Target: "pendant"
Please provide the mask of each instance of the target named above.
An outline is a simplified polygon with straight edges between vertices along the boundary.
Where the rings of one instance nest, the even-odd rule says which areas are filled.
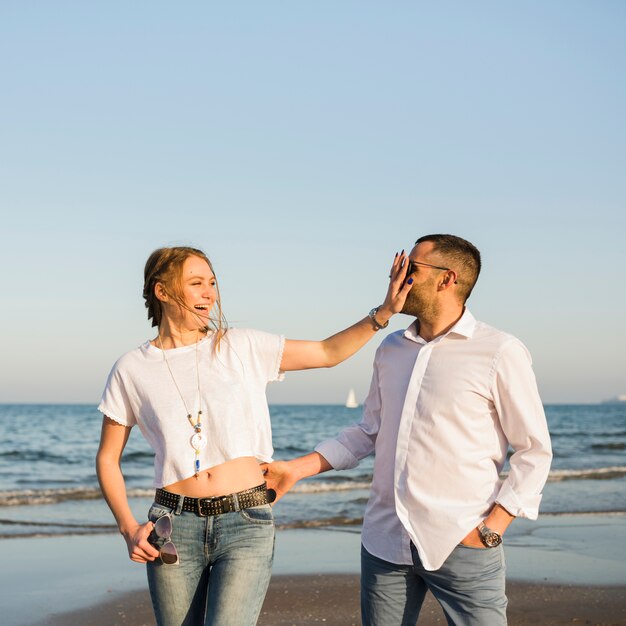
[[[207,443],[207,439],[201,432],[197,432],[190,438],[190,443],[193,449],[197,451],[201,451],[206,447]]]

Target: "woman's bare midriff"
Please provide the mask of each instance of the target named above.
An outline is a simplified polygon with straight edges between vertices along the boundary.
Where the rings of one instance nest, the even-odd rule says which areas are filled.
[[[163,487],[169,492],[190,497],[199,498],[226,495],[245,490],[263,484],[265,480],[257,460],[253,457],[240,457],[200,472],[198,478],[192,477]]]

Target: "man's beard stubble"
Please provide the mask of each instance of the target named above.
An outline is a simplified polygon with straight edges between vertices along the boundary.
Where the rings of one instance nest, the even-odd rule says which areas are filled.
[[[436,317],[438,308],[434,301],[428,301],[426,297],[425,298],[426,285],[422,285],[421,288],[413,287],[409,293],[402,309],[401,312],[408,315],[413,316],[423,321],[432,319]]]

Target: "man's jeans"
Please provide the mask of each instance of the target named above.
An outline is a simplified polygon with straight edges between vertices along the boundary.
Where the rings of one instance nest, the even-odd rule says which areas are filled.
[[[414,546],[412,545],[413,566],[393,564],[373,556],[361,546],[361,612],[364,626],[415,626],[426,593],[429,589],[443,608],[448,624],[458,626],[501,626],[506,624],[505,566],[503,546],[487,549],[474,548],[458,545],[439,570],[429,571],[424,569]]]
[[[270,580],[274,548],[274,522],[270,504],[203,518],[191,512],[176,513],[171,509],[153,503],[148,517],[152,521],[170,512],[173,526],[171,540],[178,551],[180,564],[166,565],[158,558],[147,566],[149,587],[158,626],[255,626]]]

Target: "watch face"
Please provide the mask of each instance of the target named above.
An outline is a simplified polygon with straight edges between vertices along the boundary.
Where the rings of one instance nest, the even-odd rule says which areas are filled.
[[[489,548],[497,547],[502,541],[502,537],[496,532],[488,528],[485,524],[481,524],[478,528],[482,541],[485,546]]]

